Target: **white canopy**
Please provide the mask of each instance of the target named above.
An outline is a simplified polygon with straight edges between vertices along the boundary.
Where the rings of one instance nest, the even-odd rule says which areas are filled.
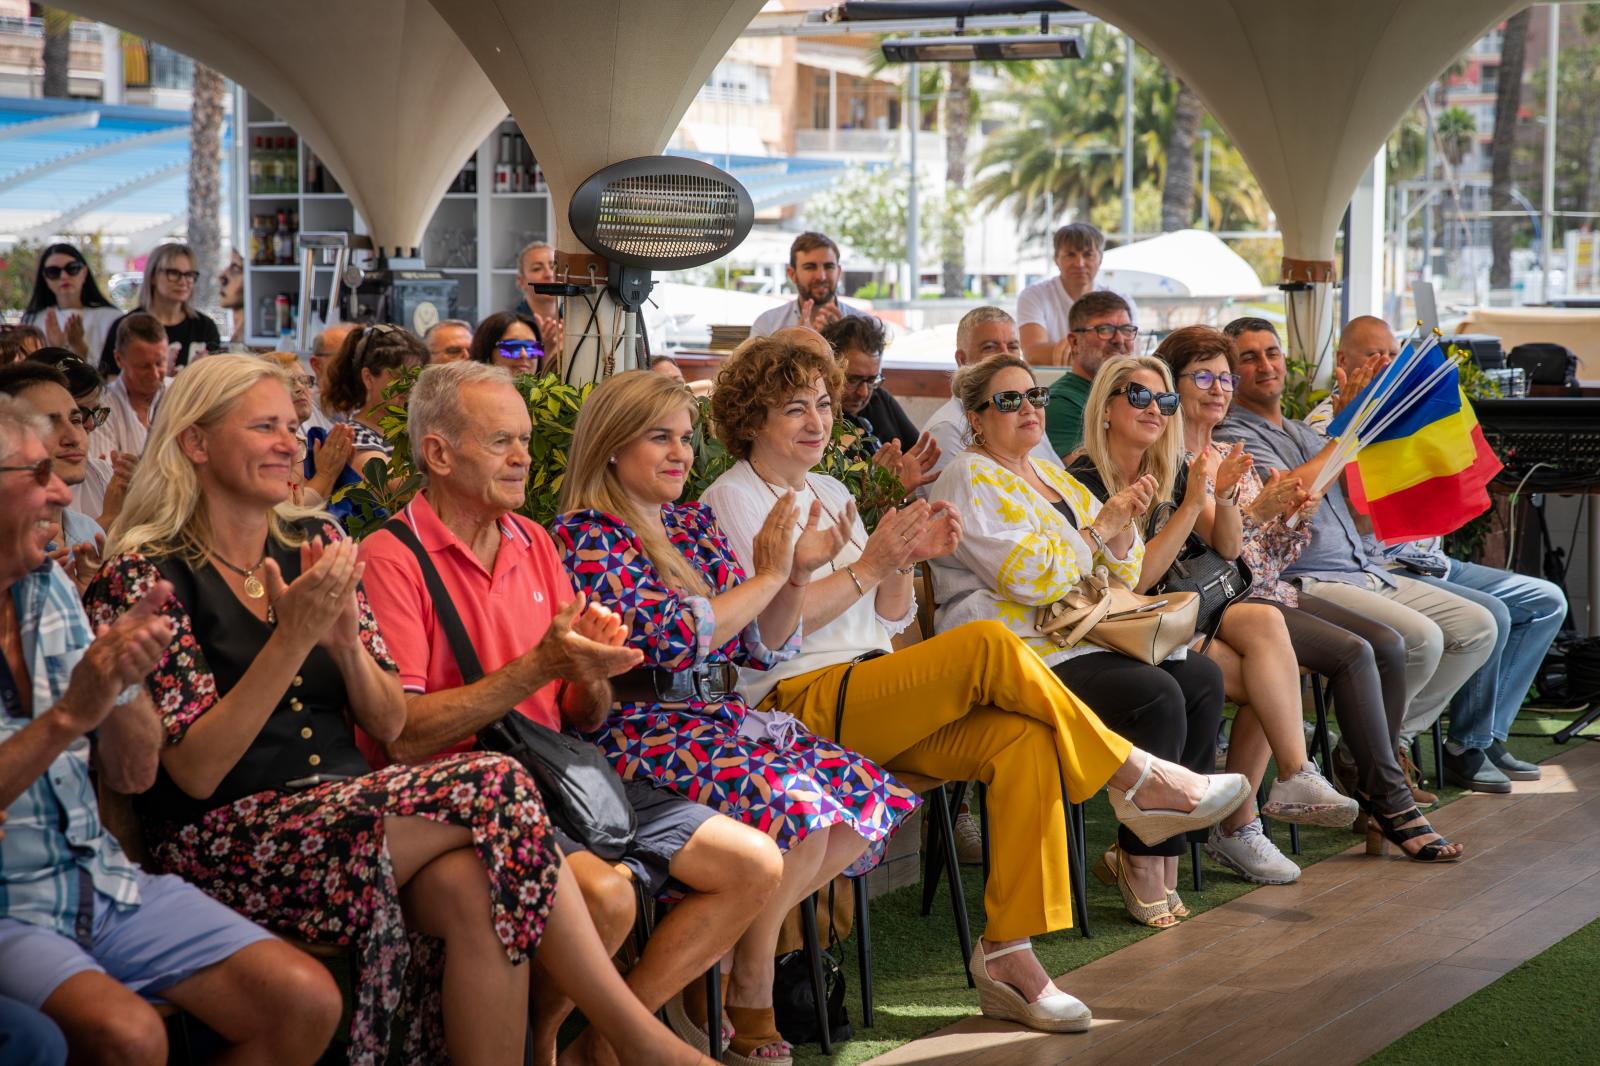
[[[243,0],[64,0],[67,9],[161,42],[207,64],[243,85],[287,120],[334,174],[366,222],[375,244],[388,248],[420,246],[429,217],[464,162],[505,115],[507,109],[475,61],[426,0],[275,0],[269,6]],[[532,22],[548,22],[542,11]]]
[[[1247,298],[1260,296],[1265,289],[1253,268],[1224,242],[1210,232],[1187,228],[1105,251],[1098,282],[1135,298],[1150,296],[1176,296],[1222,298]]]

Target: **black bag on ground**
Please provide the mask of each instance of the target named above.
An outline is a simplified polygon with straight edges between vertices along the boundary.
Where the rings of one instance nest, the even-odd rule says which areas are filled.
[[[785,1040],[793,1044],[820,1043],[811,968],[803,948],[778,957],[776,961],[773,990],[774,1011],[776,1027]],[[853,1039],[853,1031],[846,1007],[846,978],[839,961],[830,950],[838,941],[832,921],[834,884],[830,883],[828,905],[830,919],[827,940],[820,950],[830,1040],[837,1044]]]
[[[546,812],[552,823],[598,858],[613,862],[622,857],[636,834],[637,818],[625,795],[622,780],[593,744],[537,724],[512,708],[497,722],[478,732],[478,742],[484,749],[510,756],[526,768],[538,785]],[[465,684],[471,684],[485,676],[467,632],[432,561],[410,527],[397,518],[382,526],[400,540],[417,558],[438,619],[445,632]]]

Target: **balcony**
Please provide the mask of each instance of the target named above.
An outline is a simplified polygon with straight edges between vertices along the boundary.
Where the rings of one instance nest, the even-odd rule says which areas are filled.
[[[906,132],[901,129],[882,130],[870,129],[797,129],[795,133],[795,151],[797,155],[870,158],[882,160],[901,156],[906,151]],[[918,147],[919,157],[928,160],[942,157],[944,144],[942,135],[936,131],[925,131],[919,135]]]

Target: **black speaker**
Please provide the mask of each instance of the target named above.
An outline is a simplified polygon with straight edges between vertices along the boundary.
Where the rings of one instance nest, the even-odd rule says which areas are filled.
[[[1511,366],[1523,369],[1529,385],[1557,386],[1571,389],[1577,386],[1578,361],[1576,355],[1563,345],[1549,342],[1537,342],[1518,345],[1510,352],[1509,361]]]
[[[1467,350],[1473,362],[1482,370],[1494,370],[1504,368],[1507,362],[1501,340],[1498,336],[1481,334],[1463,334],[1445,338],[1444,346],[1447,350],[1452,346]]]

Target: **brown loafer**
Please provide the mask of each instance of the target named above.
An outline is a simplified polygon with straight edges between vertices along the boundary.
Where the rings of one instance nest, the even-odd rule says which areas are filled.
[[[1437,807],[1438,801],[1437,795],[1420,787],[1421,773],[1419,769],[1412,761],[1408,750],[1403,747],[1396,753],[1414,800],[1420,809],[1427,810]]]

